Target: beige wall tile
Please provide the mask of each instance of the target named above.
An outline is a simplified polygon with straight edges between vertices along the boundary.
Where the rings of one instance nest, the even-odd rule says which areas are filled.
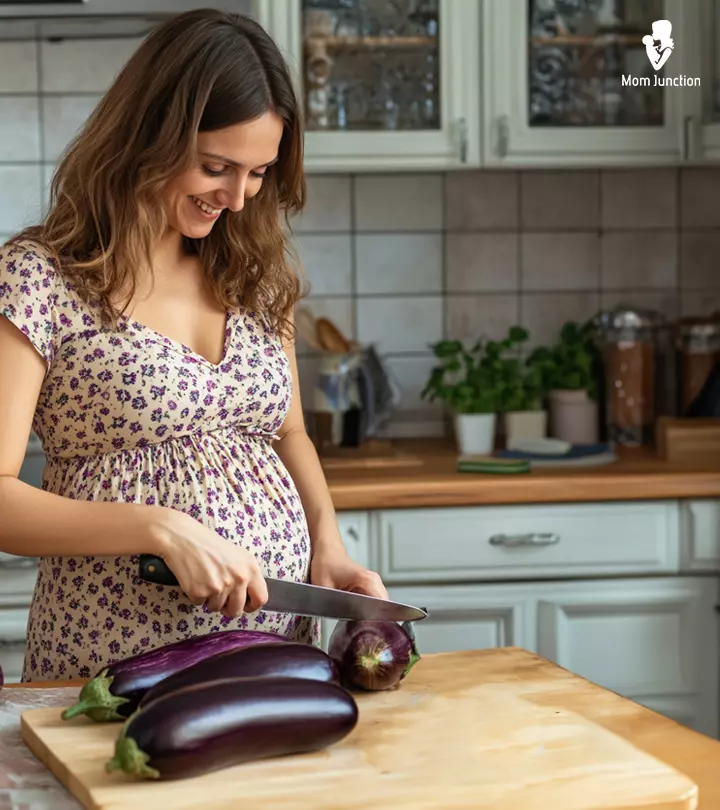
[[[442,233],[419,234],[415,233],[389,234],[356,234],[355,244],[357,267],[357,292],[361,294],[440,293],[443,285],[442,262]]]
[[[355,201],[356,227],[358,231],[429,231],[440,230],[443,224],[442,205],[442,177],[438,174],[405,174],[401,175],[358,175],[355,180]]]
[[[581,233],[523,233],[522,238],[521,267],[521,283],[523,291],[568,290],[580,290],[597,289],[599,285],[599,237],[597,233]]]
[[[720,227],[720,169],[712,168],[695,168],[681,170],[681,223],[683,227]]]
[[[635,232],[608,232],[602,234],[602,272],[601,279],[602,287],[606,289],[631,289],[636,290],[647,289],[676,288],[678,283],[678,256],[677,233],[673,231],[669,232],[639,231]]]
[[[357,300],[358,339],[362,342],[375,343],[380,353],[427,352],[429,346],[442,338],[443,318],[442,298],[438,296],[394,296],[392,297],[362,297]]]
[[[720,289],[720,231],[687,231],[680,234],[681,254],[681,265],[680,284],[685,289]]]
[[[291,227],[297,233],[314,231],[321,232],[350,231],[352,226],[351,219],[351,180],[349,175],[307,175],[307,194],[306,205],[302,212],[291,219]]]
[[[511,171],[477,171],[448,172],[445,182],[446,224],[448,230],[473,230],[516,229],[519,223],[519,192],[518,173]]]
[[[310,294],[314,296],[348,295],[352,294],[351,271],[351,234],[299,234],[295,240],[301,263],[310,284]]]
[[[599,173],[594,171],[559,170],[561,171],[526,171],[521,173],[522,227],[533,229],[555,229],[564,230],[597,228],[600,222],[599,203]]]
[[[678,222],[677,201],[677,172],[673,169],[640,169],[638,170],[604,170],[601,175],[602,211],[602,227],[608,229],[675,228]]]
[[[492,294],[476,295],[467,294],[463,295],[448,295],[445,302],[446,308],[446,338],[461,340],[471,345],[480,338],[497,340],[504,338],[511,327],[519,323],[519,296],[515,294]]]
[[[517,291],[519,284],[519,237],[517,233],[448,233],[446,239],[446,286],[448,292],[488,292]]]

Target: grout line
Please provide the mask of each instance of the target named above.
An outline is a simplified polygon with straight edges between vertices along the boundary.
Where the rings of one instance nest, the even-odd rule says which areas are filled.
[[[676,250],[677,272],[676,281],[677,293],[677,315],[681,318],[683,311],[683,286],[682,281],[684,269],[682,258],[682,251],[683,231],[681,227],[682,219],[682,170],[678,167],[675,171],[675,189],[676,211],[675,225],[676,241]]]
[[[598,263],[597,272],[597,301],[598,309],[602,309],[603,294],[604,290],[603,260],[605,237],[606,232],[603,222],[603,205],[604,201],[603,190],[603,181],[606,173],[600,168],[597,172],[597,178],[598,226],[597,230],[598,238],[598,246],[597,259]]]
[[[447,241],[447,171],[441,175],[441,221],[442,229],[440,239],[440,259],[441,281],[441,337],[448,340],[448,326],[449,320],[447,311],[448,293]]]
[[[350,216],[350,246],[351,254],[350,258],[351,264],[351,319],[354,339],[359,341],[359,317],[358,302],[359,298],[357,280],[357,226],[356,197],[355,193],[356,185],[356,174],[349,174],[349,190],[350,198],[349,202]]]
[[[524,322],[525,314],[523,305],[524,291],[524,274],[523,270],[524,262],[524,241],[523,236],[526,231],[523,216],[523,174],[521,170],[516,173],[517,180],[516,186],[517,222],[516,234],[517,244],[517,267],[516,271],[517,277],[517,286],[515,308],[515,319],[517,324],[524,326]]]

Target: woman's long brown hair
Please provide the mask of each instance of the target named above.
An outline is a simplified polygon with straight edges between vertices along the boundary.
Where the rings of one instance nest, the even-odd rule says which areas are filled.
[[[271,166],[258,194],[247,201],[241,212],[224,211],[207,237],[197,240],[182,238],[187,251],[198,255],[219,302],[229,309],[244,307],[262,314],[279,334],[290,335],[290,312],[302,293],[298,264],[289,244],[283,220],[303,208],[305,195],[301,114],[287,66],[274,42],[255,20],[213,9],[198,9],[175,16],[152,31],[117,76],[77,136],[68,144],[52,180],[48,210],[41,223],[22,230],[14,239],[32,239],[44,247],[59,263],[63,278],[70,281],[82,299],[99,307],[104,322],[116,325],[136,291],[136,267],[152,267],[151,256],[156,240],[168,226],[159,198],[166,182],[188,168],[195,156],[197,132],[212,131],[256,118],[271,110],[285,122],[276,165]]]

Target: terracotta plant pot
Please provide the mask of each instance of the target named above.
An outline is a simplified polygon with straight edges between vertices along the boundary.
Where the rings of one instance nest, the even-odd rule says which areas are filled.
[[[507,449],[515,449],[517,442],[526,439],[537,439],[547,437],[548,413],[542,409],[532,411],[523,411],[509,412],[504,415],[506,445]]]
[[[457,445],[460,455],[477,454],[490,454],[494,448],[496,416],[493,412],[489,414],[456,414],[454,420]]]
[[[550,391],[550,406],[551,436],[575,444],[596,444],[599,439],[599,417],[598,404],[589,398],[586,391],[562,390]]]

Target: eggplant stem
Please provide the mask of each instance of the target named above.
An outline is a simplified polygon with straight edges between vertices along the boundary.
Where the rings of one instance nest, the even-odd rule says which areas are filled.
[[[86,684],[82,689],[76,703],[64,710],[61,716],[63,720],[68,720],[81,715],[85,715],[95,722],[106,722],[126,719],[116,711],[122,705],[128,702],[128,698],[116,697],[109,691],[114,677],[107,675],[107,669],[105,669]]]
[[[124,736],[124,732],[116,741],[114,757],[107,761],[105,768],[107,773],[119,770],[137,777],[159,779],[160,775],[159,771],[146,765],[151,757],[141,750],[133,738]]]

